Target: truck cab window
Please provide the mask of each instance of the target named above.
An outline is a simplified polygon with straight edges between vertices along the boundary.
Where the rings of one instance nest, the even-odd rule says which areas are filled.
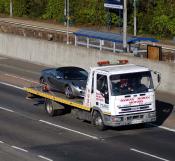
[[[98,74],[97,77],[97,90],[98,90],[103,93],[104,91],[105,89],[105,91],[108,90],[107,76],[101,75]]]
[[[107,76],[102,75],[98,74],[97,75],[97,90],[100,91],[100,92],[105,99],[105,103],[109,103],[109,98],[108,85]]]
[[[150,72],[148,70],[147,72],[129,73],[117,75],[111,75],[110,77],[111,85],[111,89],[112,93],[110,93],[114,96],[122,95],[133,94],[144,92],[148,92],[149,89],[153,89],[153,84]]]

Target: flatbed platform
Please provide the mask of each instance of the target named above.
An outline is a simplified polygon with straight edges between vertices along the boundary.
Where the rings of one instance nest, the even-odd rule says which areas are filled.
[[[60,103],[62,103],[66,105],[67,105],[77,108],[82,109],[88,111],[92,110],[91,109],[90,107],[87,107],[83,105],[83,98],[76,98],[70,99],[66,98],[66,96],[62,93],[58,92],[54,90],[45,91],[41,90],[43,89],[42,86],[34,86],[36,87],[32,87],[24,88],[25,91],[31,94],[33,94],[44,98],[47,99]]]

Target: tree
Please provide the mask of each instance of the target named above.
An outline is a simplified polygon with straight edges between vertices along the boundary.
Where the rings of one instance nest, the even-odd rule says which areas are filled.
[[[46,8],[46,12],[43,16],[44,19],[52,19],[56,20],[60,22],[63,22],[64,20],[64,0],[48,0],[47,6]]]

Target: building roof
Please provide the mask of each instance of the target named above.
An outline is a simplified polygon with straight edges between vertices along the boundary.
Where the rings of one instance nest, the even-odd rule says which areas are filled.
[[[99,32],[91,30],[79,29],[81,30],[79,30],[75,32],[74,31],[74,35],[78,36],[82,36],[84,37],[97,39],[101,40],[105,40],[114,42],[122,44],[123,42],[123,35],[115,33],[107,32]],[[159,41],[153,38],[139,37],[127,37],[127,43],[134,43],[142,41],[157,42]]]

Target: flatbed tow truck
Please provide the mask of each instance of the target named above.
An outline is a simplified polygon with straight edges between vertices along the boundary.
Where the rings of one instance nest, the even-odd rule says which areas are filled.
[[[100,130],[104,130],[108,126],[114,127],[137,124],[143,123],[152,122],[156,120],[155,96],[155,90],[154,83],[157,87],[160,83],[160,74],[149,69],[145,67],[139,66],[132,64],[127,64],[128,60],[121,60],[116,64],[108,61],[104,61],[98,62],[99,67],[94,67],[90,68],[89,74],[85,91],[85,95],[84,98],[80,98],[68,99],[65,95],[54,90],[49,89],[48,85],[44,84],[27,88],[24,90],[29,93],[27,94],[39,96],[45,100],[44,102],[46,111],[49,115],[49,116],[62,115],[68,112],[74,112],[77,118],[84,120],[90,121],[93,125],[97,126]],[[154,79],[156,82],[152,83]]]

